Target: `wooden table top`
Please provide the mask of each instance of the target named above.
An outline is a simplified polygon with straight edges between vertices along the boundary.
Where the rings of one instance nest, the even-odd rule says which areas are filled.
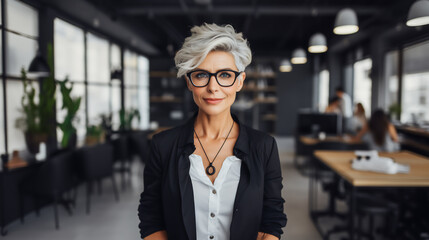
[[[313,154],[320,160],[354,186],[363,187],[429,187],[429,158],[411,152],[405,151],[390,153],[379,153],[380,156],[393,158],[395,162],[402,164],[410,165],[410,172],[406,174],[400,173],[392,175],[367,171],[358,171],[351,168],[351,161],[355,156],[354,151],[317,151]]]
[[[352,137],[342,136],[328,136],[324,139],[323,140],[316,138],[308,136],[300,136],[300,141],[305,144],[308,145],[314,145],[319,143],[323,141],[330,142],[340,142],[350,144],[356,144],[363,143],[360,141],[356,141],[351,138]]]

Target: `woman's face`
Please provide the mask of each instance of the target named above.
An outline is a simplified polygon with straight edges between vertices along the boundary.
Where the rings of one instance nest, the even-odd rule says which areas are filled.
[[[199,109],[209,115],[216,115],[228,111],[235,100],[237,92],[241,90],[245,78],[245,74],[243,71],[237,78],[233,85],[229,87],[223,87],[218,84],[214,76],[211,76],[210,80],[207,86],[203,87],[196,87],[192,85],[189,79],[187,79],[187,84],[188,88],[193,94],[193,98]],[[214,74],[220,70],[231,70],[238,71],[232,54],[224,51],[211,51],[201,64],[195,69],[207,71]]]

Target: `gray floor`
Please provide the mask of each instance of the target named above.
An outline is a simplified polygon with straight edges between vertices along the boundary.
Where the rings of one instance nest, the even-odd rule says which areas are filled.
[[[60,207],[60,230],[55,230],[52,207],[49,206],[42,209],[40,217],[36,217],[34,213],[26,216],[26,220],[23,225],[18,221],[8,226],[9,234],[3,239],[14,240],[21,240],[25,239],[40,240],[52,239],[71,240],[106,240],[129,239],[139,239],[138,227],[137,210],[139,195],[142,189],[142,167],[137,160],[133,171],[133,175],[131,187],[124,191],[121,191],[119,202],[115,202],[111,186],[110,181],[106,180],[103,184],[103,191],[102,195],[95,194],[92,199],[92,210],[90,215],[85,215],[84,189],[80,187],[79,191],[77,207],[74,212],[73,216],[70,216]],[[293,152],[292,154],[293,146],[291,139],[278,138],[278,143],[284,180],[284,185],[283,196],[286,199],[285,208],[289,220],[283,234],[282,239],[294,240],[320,240],[321,238],[310,220],[308,212],[308,178],[302,177],[295,169],[292,162]]]

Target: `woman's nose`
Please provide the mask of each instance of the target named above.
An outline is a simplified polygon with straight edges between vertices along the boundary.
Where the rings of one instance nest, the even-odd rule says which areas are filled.
[[[217,82],[217,81],[214,75],[212,75],[209,80],[209,82],[207,86],[207,90],[211,92],[213,92],[218,91],[220,86],[219,85]]]

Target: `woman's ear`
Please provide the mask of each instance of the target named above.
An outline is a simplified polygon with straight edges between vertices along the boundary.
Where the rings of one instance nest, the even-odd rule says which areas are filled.
[[[187,87],[189,91],[192,91],[192,87],[190,83],[191,82],[187,80],[189,79],[185,76],[184,75],[184,79],[186,83]]]
[[[237,87],[236,92],[239,92],[242,88],[244,84],[244,81],[246,77],[246,73],[244,72],[243,72],[239,75],[238,79],[238,83]]]

